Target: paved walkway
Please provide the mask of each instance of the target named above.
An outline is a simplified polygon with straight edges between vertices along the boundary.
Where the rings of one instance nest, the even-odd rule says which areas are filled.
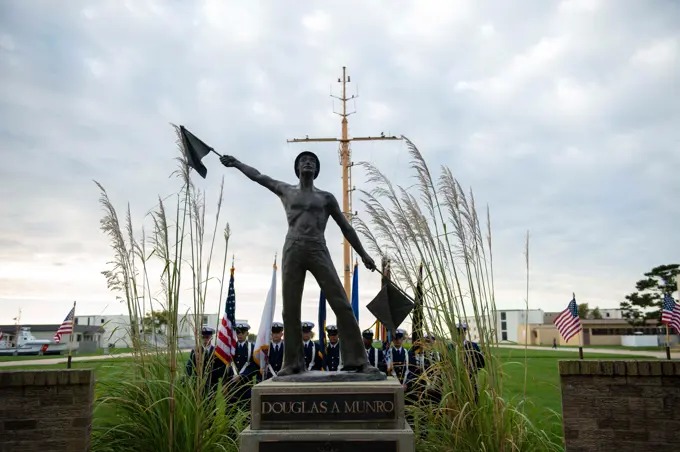
[[[66,364],[68,359],[67,357],[63,356],[58,358],[50,358],[26,360],[4,361],[0,362],[0,367],[9,367],[30,366],[45,365]],[[72,362],[85,361],[106,360],[120,358],[130,357],[134,356],[134,353],[119,353],[121,354],[107,355],[81,356],[80,357],[76,356],[72,357]],[[190,348],[185,350],[180,350],[180,352],[189,352]]]
[[[658,351],[638,350],[640,351],[625,349],[592,348],[584,347],[584,358],[589,354],[607,354],[616,355],[641,356],[665,359],[666,357],[666,351]],[[546,352],[571,352],[578,353],[578,347],[565,347],[561,346],[556,349],[552,349],[551,347],[531,346],[527,346],[526,348],[530,350],[538,350]],[[499,345],[500,348],[525,349],[525,346],[520,345]],[[671,352],[671,358],[676,359],[680,359],[680,352],[672,349]]]
[[[23,366],[46,365],[52,365],[66,363],[68,359],[67,357],[60,357],[58,358],[51,358],[24,360],[4,361],[0,362],[0,367],[14,367]],[[129,357],[133,356],[133,353],[121,353],[123,354],[107,355],[83,356],[80,357],[76,356],[72,357],[72,362],[81,361],[106,360],[111,359]]]

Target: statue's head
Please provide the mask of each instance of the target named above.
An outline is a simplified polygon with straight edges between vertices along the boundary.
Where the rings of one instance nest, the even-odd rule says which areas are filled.
[[[313,174],[313,179],[317,178],[320,171],[320,162],[317,156],[313,152],[309,151],[302,151],[296,158],[294,167],[296,176],[299,178],[305,173],[309,173]]]

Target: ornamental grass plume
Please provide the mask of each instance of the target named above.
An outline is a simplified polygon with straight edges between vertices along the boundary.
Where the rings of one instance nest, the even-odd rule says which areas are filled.
[[[177,170],[172,173],[182,183],[178,192],[159,201],[144,219],[152,227],[149,238],[142,226],[140,241],[136,237],[129,205],[124,226],[120,223],[117,212],[103,186],[95,181],[101,193],[100,200],[104,213],[100,223],[101,229],[110,239],[114,257],[104,274],[109,288],[127,308],[129,324],[125,326],[131,339],[134,357],[123,377],[98,382],[92,430],[92,451],[238,451],[238,433],[248,424],[248,413],[235,406],[226,406],[220,389],[213,403],[203,395],[207,374],[203,372],[203,354],[197,354],[196,375],[187,378],[186,365],[189,356],[187,348],[201,349],[201,333],[209,284],[216,281],[211,272],[211,264],[216,243],[224,194],[224,178],[220,190],[211,238],[206,238],[206,212],[205,193],[198,190],[192,183],[178,127],[173,125],[177,134],[177,145],[180,151]],[[228,223],[224,229],[224,266],[228,250],[230,231]],[[192,300],[191,308],[185,313],[180,306],[180,298]],[[164,321],[161,329],[154,322],[160,318]],[[219,290],[222,297],[224,268]],[[168,210],[168,198],[174,201]]]
[[[390,259],[392,279],[404,289],[416,290],[419,265],[423,265],[423,323],[428,332],[437,338],[433,345],[421,344],[425,353],[437,352],[440,359],[421,375],[407,410],[416,435],[416,450],[422,451],[562,451],[561,440],[547,432],[524,414],[524,406],[528,401],[508,400],[502,396],[503,367],[496,355],[497,336],[490,212],[486,207],[486,226],[482,226],[472,190],[467,195],[448,167],[443,166],[438,177],[433,174],[417,147],[408,138],[402,137],[407,143],[416,184],[407,189],[395,185],[371,163],[360,163],[366,171],[370,189],[362,191],[368,222],[357,221],[357,228],[375,252]],[[460,321],[474,325],[474,334],[486,362],[485,368],[473,372],[469,370],[471,361],[463,346],[464,338],[457,325]]]

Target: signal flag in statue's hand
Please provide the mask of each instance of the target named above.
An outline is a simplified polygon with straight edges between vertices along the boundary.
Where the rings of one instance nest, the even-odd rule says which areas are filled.
[[[368,309],[382,325],[389,330],[396,330],[414,308],[415,302],[401,289],[388,279],[384,279],[385,283],[378,294],[367,306]]]
[[[188,166],[194,169],[199,175],[205,179],[207,174],[207,168],[202,163],[202,158],[206,156],[209,152],[213,152],[219,156],[219,154],[211,147],[198,138],[182,125],[180,125],[180,131],[184,152],[187,159]]]

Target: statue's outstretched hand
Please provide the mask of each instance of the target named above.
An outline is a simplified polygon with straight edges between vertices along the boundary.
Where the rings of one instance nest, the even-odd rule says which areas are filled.
[[[374,260],[369,256],[367,255],[362,258],[362,260],[364,264],[368,270],[373,271],[377,268],[376,267]]]
[[[224,156],[220,157],[220,162],[226,167],[234,167],[238,160],[234,157],[229,155],[222,155]]]

